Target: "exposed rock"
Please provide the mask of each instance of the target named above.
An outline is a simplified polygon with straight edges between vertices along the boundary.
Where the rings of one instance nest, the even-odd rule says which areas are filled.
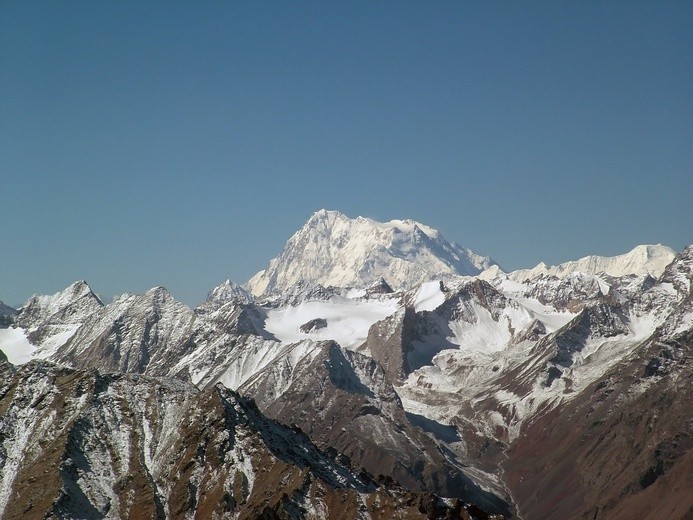
[[[6,328],[12,325],[14,321],[13,317],[19,314],[17,310],[11,307],[6,305],[0,300],[0,328]]]
[[[52,517],[63,518],[279,518],[311,516],[317,510],[322,518],[355,518],[361,514],[384,519],[396,514],[402,518],[471,518],[464,505],[456,500],[444,502],[435,497],[407,492],[395,486],[382,487],[363,472],[357,473],[321,453],[302,433],[265,418],[252,402],[220,386],[201,392],[180,382],[125,375],[73,370],[31,361],[12,376],[4,369],[0,398],[0,518]]]
[[[406,355],[414,338],[415,322],[415,312],[409,307],[404,307],[392,315],[372,325],[369,330],[367,340],[363,347],[369,351],[371,355],[383,368],[392,382],[403,380],[410,371],[410,367]]]
[[[308,333],[316,331],[327,327],[327,321],[323,318],[315,318],[303,324],[299,327],[300,331],[307,334]]]
[[[676,350],[675,358],[667,361],[667,372],[653,371],[645,382],[640,377],[653,364],[645,359],[658,359],[656,353],[662,351],[663,343],[655,339],[649,342],[639,357],[617,367],[594,383],[577,398],[534,419],[510,448],[506,469],[511,490],[524,518],[561,519],[565,518],[654,519],[664,518],[679,519],[688,518],[693,512],[693,429],[689,404],[693,398],[693,369],[690,356],[693,335],[689,334],[664,343]]]
[[[263,412],[285,424],[295,424],[309,435],[319,446],[332,447],[348,456],[354,465],[362,466],[372,473],[390,476],[409,490],[437,490],[442,496],[454,496],[479,505],[487,510],[507,514],[508,508],[502,499],[482,489],[463,473],[458,463],[446,457],[428,435],[410,423],[395,390],[389,382],[383,369],[373,360],[365,356],[341,349],[335,342],[323,342],[317,355],[305,357],[291,368],[280,362],[268,366],[249,382],[239,388],[240,392],[253,396]]]
[[[381,278],[375,282],[365,290],[367,295],[382,294],[389,294],[394,292],[391,286],[386,282],[384,278]]]

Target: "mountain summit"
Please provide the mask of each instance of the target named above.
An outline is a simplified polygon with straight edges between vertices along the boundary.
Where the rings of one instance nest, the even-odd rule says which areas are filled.
[[[383,278],[393,289],[408,289],[419,283],[436,278],[460,275],[475,275],[495,263],[488,257],[479,255],[468,249],[447,241],[437,230],[413,220],[394,220],[382,223],[363,217],[352,219],[339,212],[322,209],[313,214],[302,228],[291,237],[279,255],[270,261],[266,269],[253,276],[246,285],[255,296],[285,290],[299,282],[341,287],[350,286],[366,287]]]

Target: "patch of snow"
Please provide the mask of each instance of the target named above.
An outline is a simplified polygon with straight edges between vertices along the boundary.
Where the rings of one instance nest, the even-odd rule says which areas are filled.
[[[12,487],[22,464],[28,464],[32,463],[37,452],[36,444],[48,434],[55,425],[56,411],[52,410],[47,414],[43,414],[37,407],[17,405],[17,403],[36,402],[45,397],[49,400],[55,392],[55,387],[48,378],[38,375],[30,380],[27,385],[18,385],[12,404],[4,414],[0,425],[3,435],[0,436],[0,449],[4,456],[0,469],[0,519],[12,497]]]
[[[247,496],[251,495],[255,483],[256,475],[252,462],[253,457],[252,453],[254,449],[245,438],[243,431],[237,431],[236,441],[233,452],[231,453],[234,463],[234,467],[238,469],[245,477],[247,481]]]
[[[542,322],[545,326],[548,333],[553,332],[561,328],[574,318],[578,314],[564,310],[557,310],[553,306],[544,304],[536,299],[523,296],[528,286],[505,277],[496,284],[496,288],[502,292],[507,297],[513,300],[533,313],[535,318]]]
[[[349,299],[354,299],[361,298],[365,296],[366,296],[367,292],[365,289],[361,289],[353,288],[348,290],[345,296],[345,297]]]
[[[512,329],[519,331],[528,325],[533,319],[533,315],[524,308],[506,307],[502,312],[497,321],[484,306],[472,304],[474,308],[477,323],[471,324],[461,320],[451,322],[449,326],[453,334],[449,339],[452,343],[460,346],[461,350],[467,350],[485,353],[496,352],[505,348],[512,338]]]
[[[235,390],[258,374],[266,367],[280,358],[286,363],[293,367],[304,358],[313,358],[318,354],[319,350],[314,342],[309,339],[291,344],[284,344],[274,341],[255,341],[244,345],[232,362],[219,378],[219,382],[228,388]]]
[[[29,342],[25,330],[21,328],[8,328],[6,329],[0,329],[0,349],[4,352],[8,359],[8,361],[14,365],[21,365],[33,359],[36,347]]]
[[[438,281],[432,281],[430,282],[426,282],[421,285],[416,293],[414,300],[415,311],[432,311],[442,304],[445,300],[445,295],[441,289],[441,283]]]
[[[693,309],[681,315],[679,319],[678,323],[671,333],[672,337],[676,335],[689,330],[693,327]]]
[[[68,342],[71,337],[75,334],[80,327],[80,324],[68,324],[70,325],[58,326],[53,327],[59,331],[52,335],[41,343],[40,347],[35,351],[35,357],[41,359],[48,359],[62,346]]]
[[[265,324],[265,329],[283,343],[293,343],[308,339],[315,341],[334,340],[344,348],[353,349],[364,343],[371,325],[393,314],[399,307],[398,300],[392,299],[357,301],[341,297],[334,297],[328,301],[313,301],[303,302],[298,305],[269,310]],[[326,320],[328,326],[306,333],[300,332],[300,326],[316,318],[322,318]]]

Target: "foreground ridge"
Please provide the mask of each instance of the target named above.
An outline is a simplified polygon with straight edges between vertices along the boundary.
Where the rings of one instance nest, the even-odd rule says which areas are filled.
[[[0,455],[0,518],[55,516],[59,518],[261,518],[299,517],[332,518],[414,518],[471,518],[468,507],[456,500],[442,500],[430,494],[417,494],[379,484],[364,472],[358,473],[320,452],[304,434],[264,417],[252,402],[219,385],[203,392],[182,382],[122,374],[102,374],[97,371],[78,371],[43,362],[31,362],[14,372],[6,362],[0,368],[3,377],[0,431],[4,447]]]

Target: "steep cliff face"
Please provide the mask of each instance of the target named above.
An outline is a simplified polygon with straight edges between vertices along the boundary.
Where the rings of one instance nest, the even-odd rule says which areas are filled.
[[[411,370],[407,355],[410,350],[414,336],[416,324],[415,311],[410,307],[405,306],[386,318],[373,324],[369,329],[367,338],[361,349],[369,352],[373,359],[377,361],[384,369],[388,376],[390,381],[395,382],[402,381]]]

